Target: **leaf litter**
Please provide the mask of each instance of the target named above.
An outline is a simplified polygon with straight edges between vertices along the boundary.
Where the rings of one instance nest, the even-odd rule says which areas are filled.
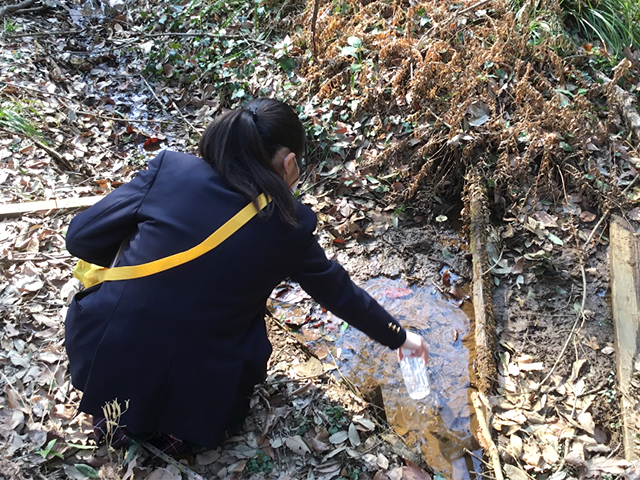
[[[447,221],[462,190],[464,172],[473,165],[483,170],[498,223],[489,229],[489,256],[501,342],[497,395],[488,399],[507,475],[514,478],[555,472],[554,477],[617,475],[639,468],[617,459],[619,424],[609,306],[604,298],[608,292],[607,239],[602,221],[615,208],[636,222],[638,150],[627,140],[624,122],[616,111],[608,108],[611,93],[592,77],[593,53],[564,59],[556,52],[571,48],[561,37],[523,31],[521,21],[499,2],[477,11],[436,2],[399,6],[382,2],[344,3],[349,14],[325,4],[320,9],[315,30],[316,57],[310,56],[312,8],[292,4],[286,16],[266,8],[264,22],[277,34],[289,29],[292,35],[272,47],[254,42],[259,31],[249,15],[221,11],[231,19],[218,45],[197,37],[181,58],[172,52],[170,36],[145,36],[133,24],[160,34],[191,28],[201,19],[180,7],[145,18],[124,2],[85,2],[83,6],[59,1],[45,15],[15,15],[19,33],[80,28],[78,34],[46,37],[3,37],[0,100],[0,203],[10,203],[105,193],[131,178],[159,146],[192,151],[200,129],[219,111],[261,90],[296,100],[317,146],[309,155],[320,165],[308,175],[303,200],[318,212],[323,242],[338,259],[363,257],[375,249],[366,243],[400,227]],[[61,335],[65,304],[79,287],[69,278],[73,261],[63,249],[67,213],[56,212],[45,217],[29,215],[0,222],[3,392],[0,435],[4,443],[1,471],[17,479],[23,468],[55,472],[57,454],[77,457],[69,472],[83,464],[107,474],[114,467],[107,453],[69,447],[87,443],[89,420],[75,413],[79,395],[69,385]],[[292,441],[304,455],[323,453],[316,468],[328,478],[347,473],[334,457],[347,459],[356,442],[351,430],[373,421],[358,407],[341,446],[323,435],[309,436],[289,428],[271,446],[275,453]],[[362,277],[380,275],[416,277],[416,271],[392,254],[378,265],[354,260],[350,268]],[[219,453],[219,471],[231,476],[281,458],[225,454]],[[628,87],[638,73],[624,61],[613,73],[616,82]],[[218,75],[200,61],[205,48],[216,48]],[[321,376],[310,385],[291,383],[304,399],[325,382]],[[373,477],[400,478],[412,468],[398,466]],[[586,273],[586,307],[581,312],[580,260]],[[573,355],[557,356],[566,336],[573,339]],[[445,247],[438,259],[461,261]],[[578,329],[570,328],[576,313],[584,316]],[[267,431],[283,426],[274,416]],[[163,467],[154,474],[161,478],[172,473]],[[151,467],[131,467],[131,471],[147,473]],[[254,445],[249,434],[237,444]],[[378,465],[393,455],[379,454]],[[286,421],[290,413],[274,408]],[[174,21],[181,11],[184,24]]]

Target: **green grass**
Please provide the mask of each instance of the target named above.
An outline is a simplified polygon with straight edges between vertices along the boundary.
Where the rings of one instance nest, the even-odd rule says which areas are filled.
[[[609,53],[616,55],[620,54],[624,48],[633,46],[640,47],[640,3],[636,0],[559,0],[565,26],[569,28],[577,28],[581,37],[590,40],[600,40],[604,45]]]
[[[15,105],[2,105],[0,108],[0,127],[3,127],[8,130],[20,134],[24,134],[30,136],[39,136],[39,134],[31,122],[18,112]]]
[[[554,26],[556,22],[554,18],[558,20],[567,37],[577,35],[580,42],[600,42],[608,54],[615,57],[620,56],[625,47],[633,47],[640,48],[640,0],[535,0],[531,2],[524,0],[510,0],[511,7],[516,13],[522,23],[522,13],[528,13],[529,23],[529,28],[534,35],[542,38],[560,33]]]

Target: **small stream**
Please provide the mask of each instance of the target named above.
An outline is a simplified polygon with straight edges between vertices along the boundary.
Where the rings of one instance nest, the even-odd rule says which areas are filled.
[[[473,332],[470,320],[461,308],[446,298],[433,286],[409,286],[402,281],[379,277],[360,285],[406,327],[424,336],[430,347],[429,372],[432,390],[427,398],[417,401],[411,399],[406,392],[395,352],[372,341],[362,333],[335,317],[328,318],[317,305],[310,308],[300,301],[305,295],[297,286],[272,303],[275,316],[290,323],[310,318],[298,331],[303,340],[324,361],[336,363],[342,374],[357,386],[362,385],[367,377],[373,377],[382,386],[385,408],[389,422],[409,447],[420,449],[428,465],[448,479],[463,480],[474,478],[482,472],[479,460],[464,452],[466,448],[481,458],[481,452],[471,433],[475,426],[469,399],[469,387],[472,380],[471,364],[474,354]]]

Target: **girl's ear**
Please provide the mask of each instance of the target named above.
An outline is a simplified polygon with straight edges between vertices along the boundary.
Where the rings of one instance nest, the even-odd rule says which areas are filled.
[[[297,167],[296,157],[295,153],[291,152],[285,156],[283,163],[284,173],[286,178],[291,176],[297,174],[297,170],[298,166]]]

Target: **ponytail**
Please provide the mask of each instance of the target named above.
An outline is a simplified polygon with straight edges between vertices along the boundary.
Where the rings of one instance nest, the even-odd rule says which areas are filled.
[[[305,145],[305,130],[293,109],[282,102],[271,99],[256,99],[248,103],[245,108],[234,110],[221,115],[212,122],[201,137],[199,144],[199,155],[214,167],[221,176],[236,190],[252,202],[263,192],[273,200],[265,210],[268,216],[276,209],[282,221],[292,226],[297,224],[295,201],[289,187],[280,175],[273,164],[273,158],[281,148],[286,147],[294,153],[298,161],[303,157]]]

